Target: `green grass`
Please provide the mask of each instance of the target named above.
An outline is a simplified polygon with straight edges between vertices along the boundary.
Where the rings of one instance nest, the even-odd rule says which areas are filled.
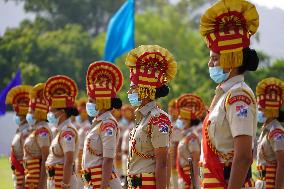
[[[11,170],[9,161],[7,157],[0,157],[0,183],[1,189],[13,189],[12,172]]]

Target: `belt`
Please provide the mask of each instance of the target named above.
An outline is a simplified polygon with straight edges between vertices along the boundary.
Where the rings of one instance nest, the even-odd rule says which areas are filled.
[[[223,184],[225,183],[222,183],[214,177],[208,168],[202,163],[199,164],[201,169],[200,172],[201,183],[203,188],[210,188],[223,187]],[[243,187],[254,187],[254,183],[255,184],[252,178],[252,175],[251,168],[250,168],[247,174],[245,182],[243,185]],[[230,177],[231,167],[231,163],[229,164],[224,165],[224,173],[223,171],[225,181],[228,181]]]
[[[84,182],[86,186],[94,186],[96,188],[100,188],[102,177],[102,165],[98,165],[100,166],[95,166],[90,168],[81,170],[81,175],[82,179]],[[118,177],[117,176],[115,172],[113,171],[110,179],[114,179]]]
[[[149,186],[147,187],[152,188],[154,189],[155,187],[155,177],[154,173],[139,173],[141,174],[132,175],[128,175],[127,178],[128,186],[132,187],[130,188],[135,188],[143,186]]]
[[[63,178],[63,169],[64,165],[62,164],[55,164],[57,165],[47,166],[46,165],[46,170],[48,177],[49,180],[54,180],[55,188],[56,189],[61,189],[61,186]]]
[[[40,178],[41,160],[40,158],[37,158],[33,159],[25,160],[25,164],[24,162],[25,168],[25,187],[26,189],[37,188],[39,183]]]
[[[266,185],[266,187],[267,189],[271,189],[274,188],[275,184],[276,177],[276,173],[277,165],[259,165],[257,166],[258,174],[258,178],[256,179],[260,180],[265,181]]]

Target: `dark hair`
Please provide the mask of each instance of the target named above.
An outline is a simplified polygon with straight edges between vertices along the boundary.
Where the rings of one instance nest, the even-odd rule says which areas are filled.
[[[243,53],[243,62],[241,66],[238,69],[239,74],[242,74],[247,71],[256,71],[258,67],[259,63],[259,58],[256,51],[254,49],[250,49],[249,47],[242,49]]]
[[[192,126],[196,126],[202,121],[200,119],[194,119],[190,121],[190,125]]]
[[[66,114],[68,118],[72,116],[78,116],[79,114],[79,112],[76,107],[68,107],[70,108],[65,108],[63,109]]]
[[[122,102],[120,98],[112,98],[111,101],[111,108],[120,109],[122,106]]]
[[[164,85],[156,89],[155,98],[156,99],[167,96],[169,94],[170,88],[166,85]]]
[[[279,122],[284,122],[284,110],[279,110],[279,115],[277,119]]]

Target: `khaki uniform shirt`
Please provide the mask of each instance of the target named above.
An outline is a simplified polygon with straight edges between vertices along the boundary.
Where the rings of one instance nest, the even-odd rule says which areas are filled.
[[[117,123],[114,117],[112,116],[111,111],[107,111],[93,120],[92,127],[85,139],[84,144],[82,160],[82,167],[83,169],[87,169],[96,166],[102,165],[103,161],[103,157],[110,158],[115,158],[116,152],[116,148],[119,136],[119,132],[118,128]]]
[[[219,153],[225,154],[232,153],[234,148],[233,143],[233,138],[240,135],[244,135],[253,136],[252,141],[254,141],[256,134],[257,125],[256,110],[256,103],[255,97],[253,92],[250,88],[244,81],[244,75],[238,75],[228,80],[219,86],[218,86],[216,90],[216,94],[210,107],[209,122],[210,123],[208,131],[209,138],[213,145]],[[221,162],[232,162],[232,157],[226,159],[230,160],[226,160],[220,157]],[[201,161],[203,158],[203,154],[201,154]]]
[[[24,124],[24,125],[19,126],[19,128],[12,141],[12,143],[11,147],[15,156],[17,160],[23,160],[24,153],[23,150],[23,145],[25,141],[26,138],[30,132],[29,128],[30,128],[28,124]]]
[[[47,166],[50,166],[58,164],[64,164],[64,154],[68,152],[74,152],[74,160],[77,155],[78,151],[78,134],[76,129],[74,125],[72,124],[70,119],[67,119],[62,123],[58,126],[58,130],[57,134],[53,140],[52,141],[50,148],[48,157],[46,163]]]
[[[26,160],[36,158],[41,158],[41,148],[44,147],[49,147],[52,140],[52,134],[46,122],[43,121],[38,123],[34,126],[37,127],[32,132],[27,138],[25,141],[24,146],[24,159]]]
[[[83,150],[84,145],[84,141],[87,134],[91,127],[91,126],[88,120],[87,120],[82,123],[80,128],[78,132],[79,140],[79,150]]]
[[[274,120],[268,124],[265,128],[263,128],[260,136],[258,140],[257,157],[257,163],[258,165],[275,164],[277,163],[275,155],[275,152],[279,151],[284,150],[284,130],[282,126],[279,121],[275,120]]]
[[[179,160],[181,167],[189,166],[188,158],[191,157],[192,152],[200,152],[200,142],[198,136],[194,131],[194,128],[190,128],[190,129],[186,135],[180,142],[178,145]]]
[[[128,128],[124,133],[122,137],[122,143],[121,147],[122,153],[122,169],[123,175],[127,175],[127,162],[129,151],[128,152],[129,148],[129,143],[130,133],[132,129],[133,129],[135,124],[133,123],[135,122],[131,122],[128,127]]]
[[[130,151],[128,162],[128,174],[132,175],[142,173],[155,173],[155,168],[156,160],[154,154],[154,149],[162,147],[169,147],[170,140],[171,124],[167,113],[158,108],[156,102],[152,101],[140,109],[136,110],[135,115],[136,113],[135,127],[130,134],[129,153]]]

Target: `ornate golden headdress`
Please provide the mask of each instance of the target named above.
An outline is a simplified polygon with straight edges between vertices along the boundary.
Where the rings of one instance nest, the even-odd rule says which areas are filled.
[[[140,98],[143,99],[149,97],[153,100],[155,99],[156,88],[158,88],[172,80],[175,76],[177,71],[177,64],[172,55],[168,50],[157,45],[143,45],[130,51],[126,58],[126,63],[125,61],[126,66],[130,69],[130,80],[133,84],[138,86],[138,93]]]
[[[33,111],[34,109],[34,117],[39,120],[46,120],[47,113],[49,109],[48,104],[48,103],[44,97],[43,92],[44,94],[44,88],[45,84],[44,83],[40,83],[36,85],[35,85],[30,92],[30,101],[29,106]]]
[[[45,85],[44,92],[44,96],[46,100],[47,100],[50,107],[55,108],[62,108],[73,107],[75,106],[75,102],[78,91],[76,83],[70,78],[66,76],[62,75],[58,75],[56,76],[50,77],[47,81]]]
[[[20,85],[11,89],[8,93],[6,97],[6,104],[8,104],[12,105],[15,112],[20,116],[25,116],[28,112],[30,98],[29,97],[29,92],[31,91],[33,87],[29,85]]]
[[[279,110],[283,104],[284,98],[284,84],[282,80],[272,77],[263,80],[259,82],[256,88],[256,92],[258,104],[264,109],[264,113],[266,117],[276,117],[276,119],[279,115]]]
[[[91,64],[88,69],[86,79],[87,94],[92,98],[96,101],[95,102],[97,110],[106,109],[110,109],[111,107],[111,98],[117,97],[116,96],[116,95],[121,89],[123,82],[123,75],[119,68],[115,65],[112,63],[104,61],[98,61]]]
[[[211,7],[205,12],[201,18],[200,27],[200,33],[204,38],[208,47],[215,53],[220,53],[220,66],[224,68],[232,68],[241,67],[243,60],[243,56],[242,49],[249,47],[250,43],[250,37],[255,34],[258,28],[259,24],[259,16],[255,6],[251,3],[245,0],[219,0]]]
[[[205,105],[201,98],[195,95],[191,94],[183,94],[185,95],[181,95],[177,100],[177,107],[179,112],[179,116],[183,119],[190,119],[192,120],[201,118],[206,110],[205,107]]]

